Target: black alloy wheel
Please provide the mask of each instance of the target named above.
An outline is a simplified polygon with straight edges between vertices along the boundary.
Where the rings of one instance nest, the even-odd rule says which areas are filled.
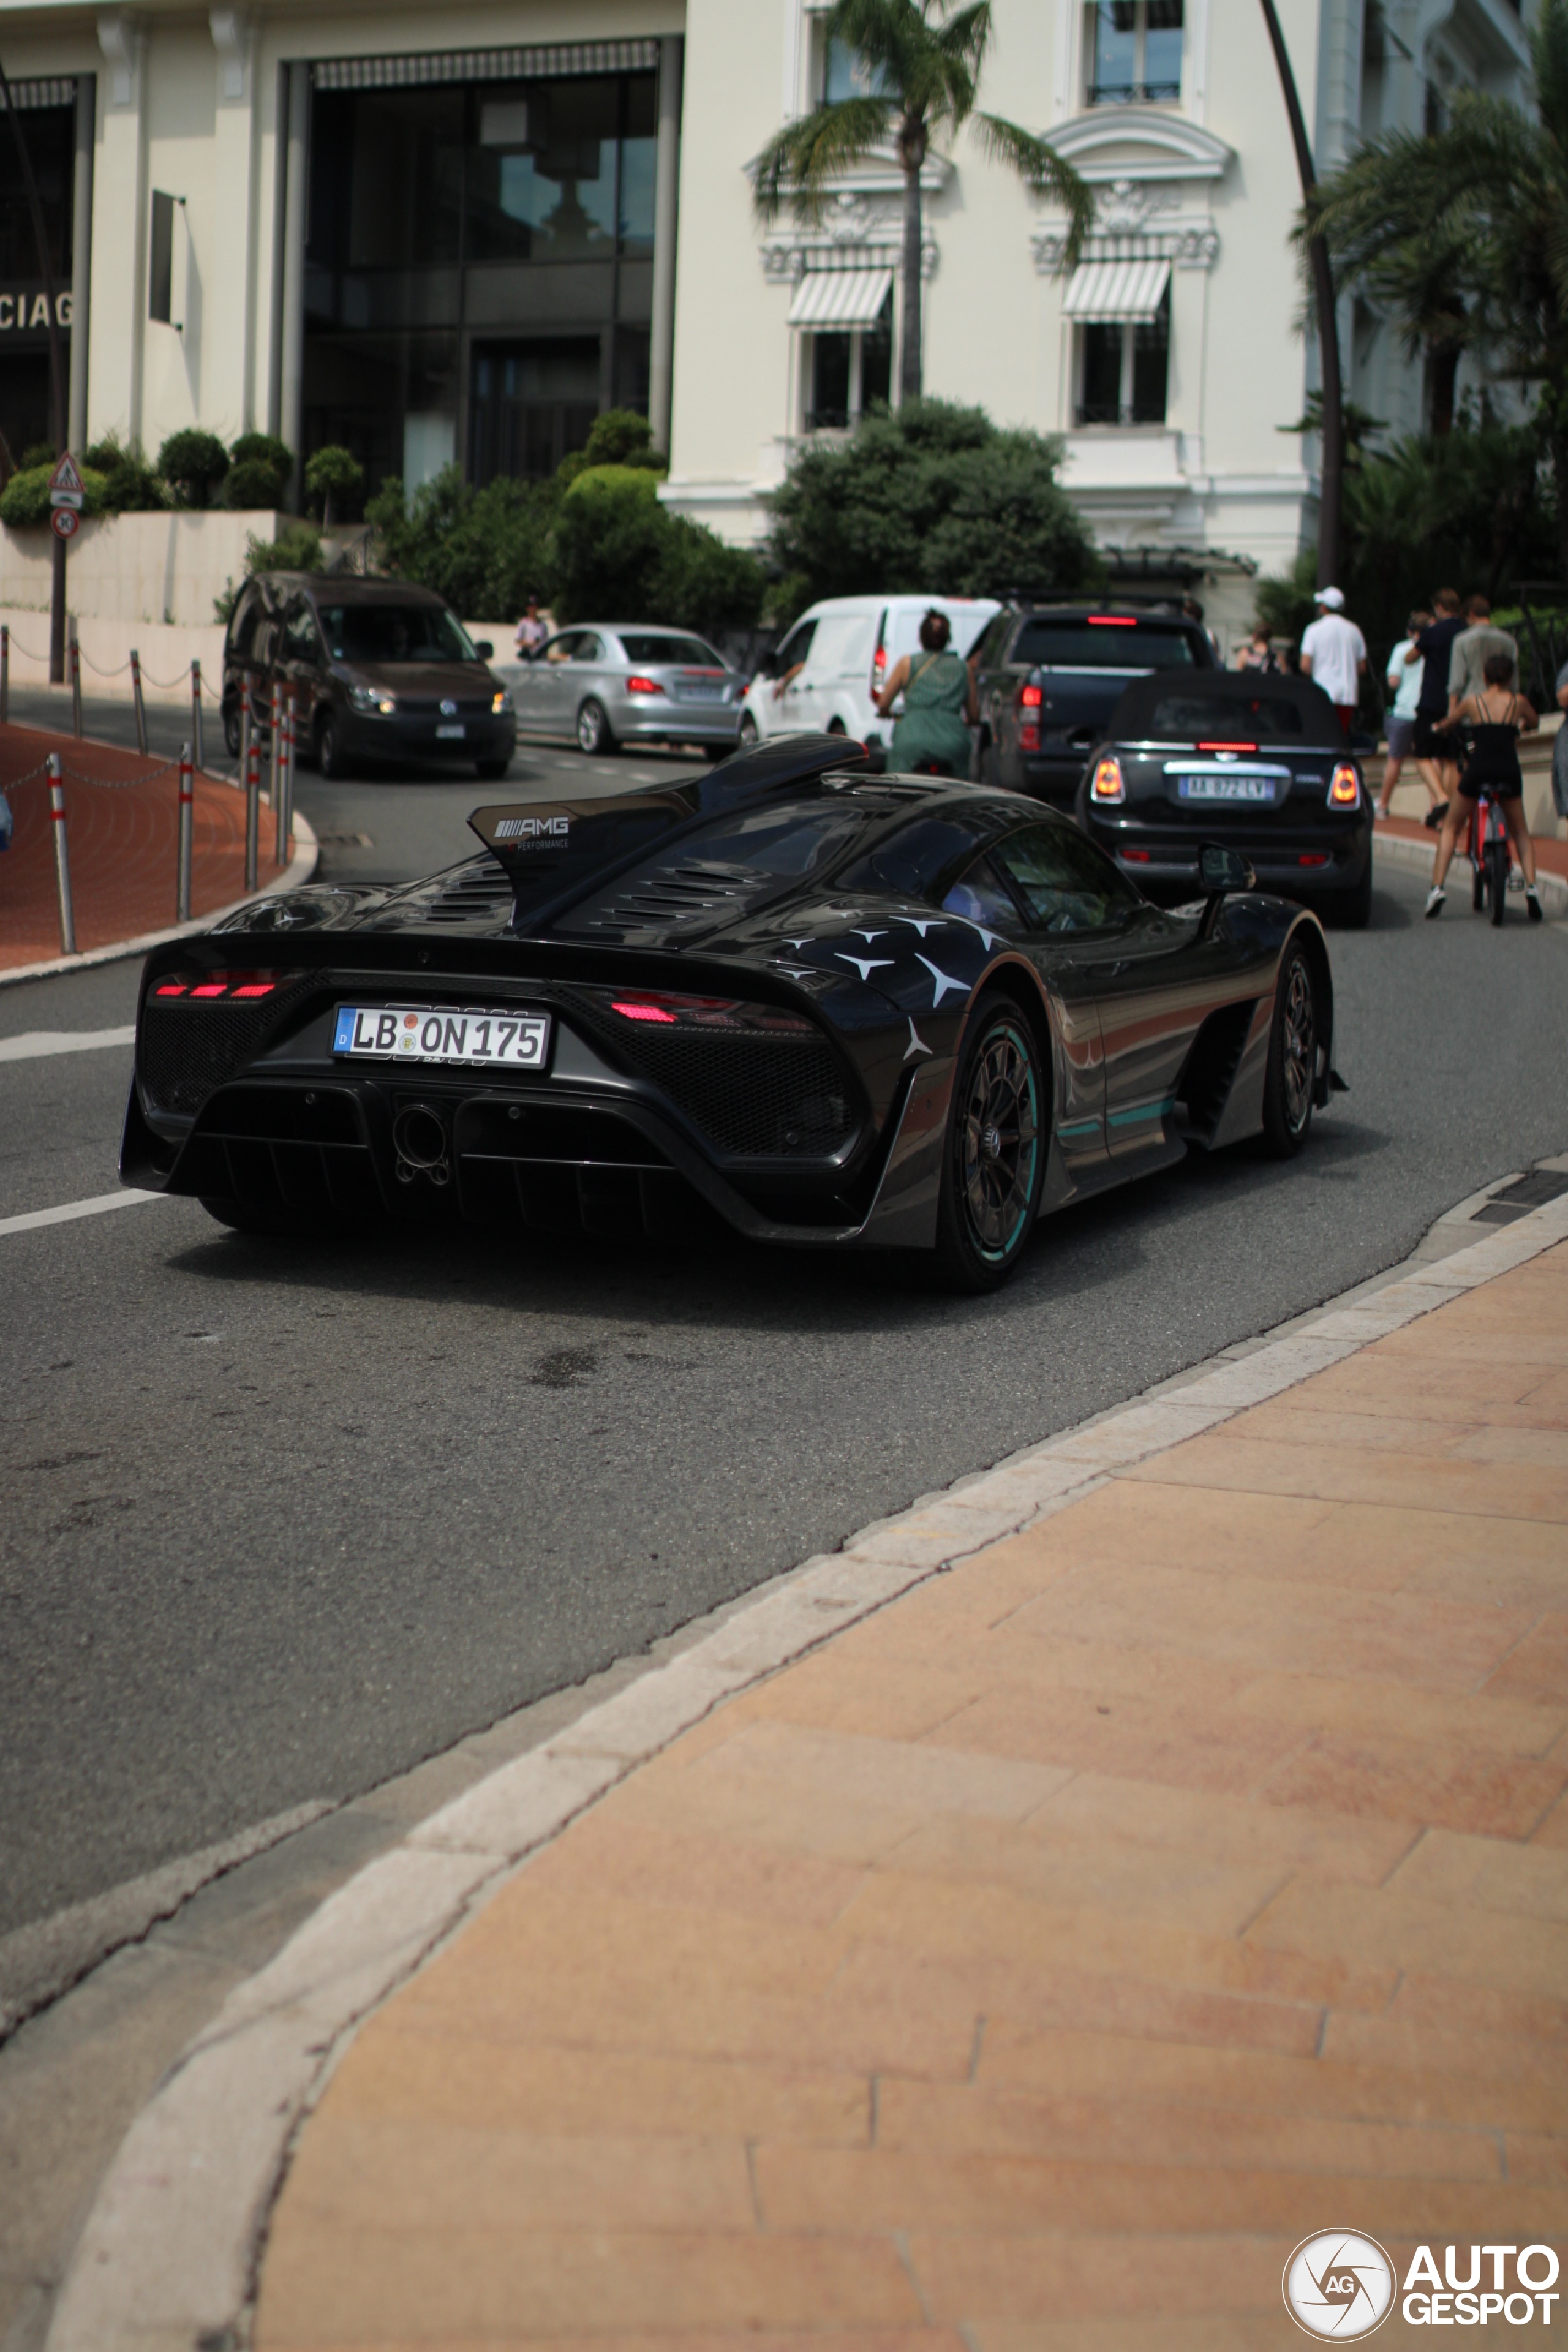
[[[992,1291],[1008,1278],[1026,1244],[1037,1213],[1046,1165],[1047,1128],[1047,1063],[1027,1018],[1009,998],[989,992],[974,1006],[962,1046],[949,1118],[938,1212],[936,1269],[943,1287],[975,1294]]]
[[[237,706],[226,701],[223,709],[223,733],[227,752],[230,758],[239,760],[242,749],[242,731],[241,714]]]
[[[1271,1026],[1264,1090],[1263,1129],[1266,1147],[1273,1158],[1295,1157],[1305,1142],[1311,1121],[1319,1043],[1315,983],[1308,954],[1300,946],[1289,950],[1280,969]]]
[[[580,708],[576,720],[576,738],[580,750],[586,755],[606,755],[615,751],[616,745],[605,709],[595,698],[588,698]]]
[[[1486,844],[1488,886],[1490,900],[1490,921],[1495,928],[1504,922],[1510,861],[1509,848],[1506,840],[1493,839]]]
[[[317,765],[322,777],[330,780],[342,777],[346,772],[346,762],[343,755],[338,726],[334,718],[329,713],[320,721],[316,737]]]

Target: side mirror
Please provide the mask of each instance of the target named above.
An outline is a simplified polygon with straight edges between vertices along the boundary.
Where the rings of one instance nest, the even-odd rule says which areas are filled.
[[[1201,883],[1205,893],[1214,895],[1256,888],[1256,875],[1250,863],[1237,851],[1228,846],[1207,843],[1201,845],[1199,860]]]
[[[494,656],[494,642],[486,638],[474,641],[475,653],[479,660],[488,662]]]

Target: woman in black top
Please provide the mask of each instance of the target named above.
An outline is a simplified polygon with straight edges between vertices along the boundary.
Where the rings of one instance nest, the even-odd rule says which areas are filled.
[[[1540,722],[1532,705],[1513,688],[1514,663],[1507,653],[1492,654],[1484,664],[1482,691],[1463,698],[1445,725],[1470,727],[1471,751],[1450,810],[1445,819],[1426,910],[1428,919],[1439,915],[1447,899],[1443,883],[1462,831],[1467,828],[1484,792],[1499,802],[1525,876],[1527,909],[1531,921],[1543,919],[1537,887],[1533,845],[1522,814],[1522,780],[1516,744],[1519,733],[1534,730]]]

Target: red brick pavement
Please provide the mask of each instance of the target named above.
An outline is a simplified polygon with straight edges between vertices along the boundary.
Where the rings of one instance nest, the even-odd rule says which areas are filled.
[[[61,950],[47,775],[37,772],[50,751],[59,752],[65,772],[65,805],[78,949],[87,950],[168,928],[176,921],[178,791],[176,772],[157,761],[89,740],[14,725],[0,726],[0,786],[10,801],[16,824],[12,847],[0,857],[0,970],[56,957]],[[195,780],[192,914],[207,915],[244,898],[245,797],[231,785],[202,774]],[[265,885],[276,873],[270,811],[262,807],[259,880]]]

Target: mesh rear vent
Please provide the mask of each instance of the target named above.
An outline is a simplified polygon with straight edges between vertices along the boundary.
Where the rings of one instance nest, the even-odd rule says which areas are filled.
[[[607,1023],[598,1010],[574,1000],[626,1065],[653,1081],[724,1154],[751,1158],[821,1158],[834,1155],[851,1140],[858,1124],[858,1094],[837,1054],[822,1035],[782,1036],[666,1029],[628,1023]]]
[[[560,929],[623,931],[654,926],[665,928],[680,921],[708,922],[749,904],[761,889],[775,886],[778,877],[758,868],[718,863],[695,861],[658,867],[581,911]]]
[[[283,1007],[274,1001],[258,1003],[161,1003],[150,997],[144,1007],[138,1047],[138,1070],[150,1098],[161,1109],[184,1115],[195,1113],[209,1095],[253,1058],[279,1022]]]

